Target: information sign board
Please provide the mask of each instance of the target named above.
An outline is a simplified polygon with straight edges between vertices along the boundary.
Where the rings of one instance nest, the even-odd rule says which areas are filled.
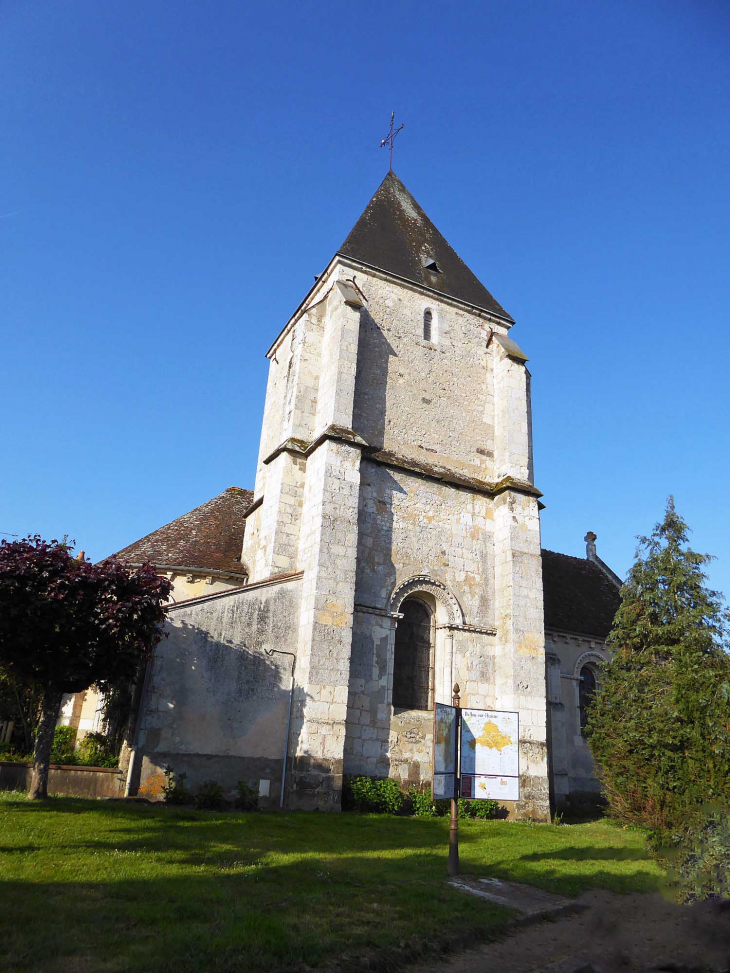
[[[461,796],[471,799],[519,800],[519,713],[511,712],[463,708],[461,714]]]
[[[457,754],[458,719],[458,712],[456,707],[444,704],[436,703],[435,708],[433,756],[433,774],[432,795],[434,800],[456,797]]]

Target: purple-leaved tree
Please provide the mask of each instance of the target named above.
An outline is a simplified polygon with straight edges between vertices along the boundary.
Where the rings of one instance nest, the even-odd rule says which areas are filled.
[[[44,799],[47,795],[48,773],[56,721],[63,694],[79,692],[93,685],[106,692],[123,681],[132,680],[162,635],[163,607],[170,593],[170,581],[157,575],[150,564],[134,569],[113,560],[97,564],[73,558],[68,546],[55,540],[46,542],[37,535],[13,542],[0,541],[0,665],[22,685],[38,687],[42,693],[41,710],[34,750],[30,799]]]

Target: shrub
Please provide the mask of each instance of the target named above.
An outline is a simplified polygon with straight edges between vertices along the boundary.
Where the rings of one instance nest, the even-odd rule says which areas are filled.
[[[186,788],[186,773],[181,773],[176,775],[172,767],[168,764],[164,769],[164,775],[167,781],[162,787],[165,803],[176,805],[188,804],[192,796]]]
[[[9,743],[0,743],[0,760],[19,763],[32,761],[32,754],[23,754],[17,751],[18,750]]]
[[[224,791],[221,785],[213,780],[207,780],[201,785],[194,797],[194,804],[196,809],[201,810],[224,810],[227,804]]]
[[[698,822],[683,831],[663,840],[657,850],[657,856],[668,869],[671,883],[680,901],[687,904],[712,898],[730,899],[730,814],[727,809],[713,809],[704,813]]]
[[[60,725],[55,728],[53,741],[50,758],[52,763],[61,764],[77,764],[79,760],[74,748],[77,730],[71,726],[62,726]]]
[[[256,789],[244,781],[237,782],[237,795],[234,801],[234,805],[238,810],[250,812],[258,810],[258,793]]]
[[[389,778],[383,779],[364,777],[356,777],[346,782],[343,789],[343,804],[348,808],[361,812],[398,814],[402,812],[406,799],[397,782]]]
[[[497,818],[500,811],[498,801],[486,799],[475,800],[459,799],[459,816],[483,820]]]
[[[114,750],[113,741],[103,733],[97,732],[90,732],[83,737],[77,746],[77,754],[81,763],[89,766],[114,768],[118,766],[118,757]]]
[[[417,817],[434,817],[439,816],[439,805],[444,803],[440,801],[436,802],[433,801],[430,790],[423,790],[413,787],[408,790],[408,796],[411,806],[413,814]]]

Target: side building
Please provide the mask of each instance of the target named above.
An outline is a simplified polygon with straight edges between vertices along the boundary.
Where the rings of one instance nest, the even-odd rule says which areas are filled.
[[[224,492],[121,550],[115,556],[134,567],[150,562],[160,574],[166,576],[172,583],[171,604],[208,594],[231,590],[246,584],[247,575],[241,564],[241,549],[246,512],[253,499],[252,491],[230,486]],[[92,687],[84,691],[64,696],[57,723],[75,728],[77,742],[90,732],[99,732],[105,729],[104,698]]]

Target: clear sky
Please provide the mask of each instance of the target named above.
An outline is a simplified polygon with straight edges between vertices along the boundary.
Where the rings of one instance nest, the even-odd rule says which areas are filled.
[[[477,2],[247,3],[242,0],[0,0],[0,434],[0,531],[72,537],[94,559],[107,555],[233,485],[252,487],[267,374],[266,349],[349,231],[387,170],[387,151],[379,149],[393,107],[405,125],[396,145],[395,170],[460,255],[518,322],[511,334],[529,355],[532,372],[536,484],[544,492],[543,546],[582,557],[585,530],[595,530],[600,554],[622,576],[631,563],[637,534],[649,532],[670,493],[693,529],[694,548],[716,554],[710,581],[730,596],[728,329],[730,317],[730,3],[722,0],[490,0]]]

